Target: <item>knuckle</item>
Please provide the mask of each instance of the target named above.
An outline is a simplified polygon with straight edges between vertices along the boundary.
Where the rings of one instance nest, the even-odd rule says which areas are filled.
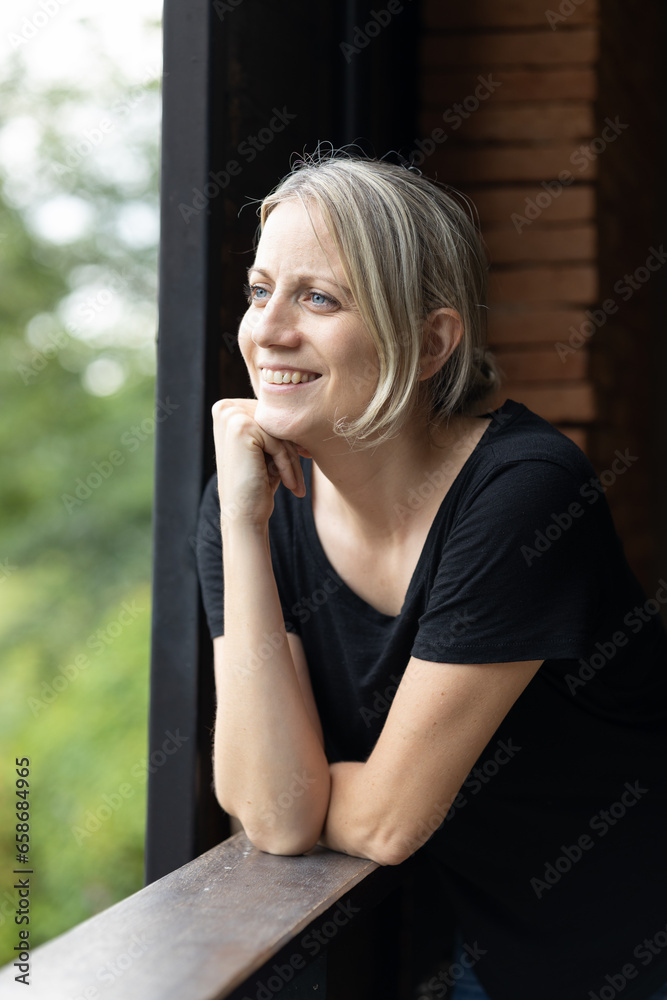
[[[236,432],[242,432],[249,428],[250,422],[246,414],[240,410],[232,410],[228,412],[227,425]]]

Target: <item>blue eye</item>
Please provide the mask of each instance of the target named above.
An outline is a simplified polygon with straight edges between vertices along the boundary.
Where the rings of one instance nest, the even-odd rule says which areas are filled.
[[[337,306],[338,304],[335,299],[323,293],[311,292],[310,295],[312,303],[317,306]]]
[[[268,297],[268,290],[258,285],[245,285],[244,287],[244,294],[250,304],[254,303],[266,301],[266,297]],[[265,293],[264,295],[260,293]]]

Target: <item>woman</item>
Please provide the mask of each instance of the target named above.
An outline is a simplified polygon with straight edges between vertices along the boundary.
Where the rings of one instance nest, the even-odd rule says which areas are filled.
[[[203,499],[198,550],[205,603],[214,642],[218,707],[214,755],[216,793],[223,808],[240,819],[252,843],[269,853],[298,854],[317,845],[397,865],[423,846],[454,900],[468,987],[459,983],[455,997],[488,995],[494,1000],[574,1000],[622,993],[624,1000],[649,999],[667,978],[664,751],[666,747],[667,639],[659,618],[660,596],[648,601],[626,565],[601,488],[584,454],[551,426],[514,401],[481,416],[483,398],[496,386],[495,370],[485,351],[485,260],[475,228],[457,201],[415,172],[386,163],[335,157],[294,170],[261,205],[262,228],[238,338],[256,399],[220,400],[213,409],[218,474]]]

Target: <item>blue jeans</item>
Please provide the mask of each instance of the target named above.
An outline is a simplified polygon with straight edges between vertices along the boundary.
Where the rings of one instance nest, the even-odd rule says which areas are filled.
[[[472,968],[468,968],[468,963],[460,961],[463,956],[462,943],[458,941],[454,961],[459,967],[465,970],[462,976],[458,978],[453,992],[450,1000],[489,1000],[488,995],[479,982]],[[654,994],[648,1000],[667,1000],[667,983]]]

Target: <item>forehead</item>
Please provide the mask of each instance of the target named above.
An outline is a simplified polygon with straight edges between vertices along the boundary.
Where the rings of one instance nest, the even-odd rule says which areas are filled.
[[[255,265],[259,267],[269,266],[280,269],[286,266],[332,273],[339,279],[344,275],[340,259],[332,238],[317,206],[311,203],[306,207],[300,200],[292,199],[277,205],[266,220],[256,252]]]

